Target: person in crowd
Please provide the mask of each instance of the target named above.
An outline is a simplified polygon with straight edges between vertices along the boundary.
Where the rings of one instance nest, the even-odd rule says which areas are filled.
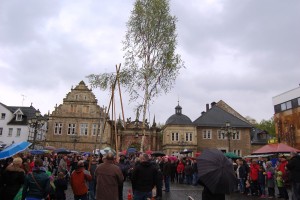
[[[8,200],[13,200],[19,190],[22,186],[24,182],[25,177],[25,173],[24,169],[21,168],[23,160],[19,157],[15,157],[17,158],[14,158],[12,163],[7,166],[3,174],[3,182],[4,186],[3,193],[3,199]]]
[[[126,178],[128,174],[129,167],[129,163],[127,162],[126,161],[126,157],[124,155],[120,155],[119,162],[117,165],[121,168],[120,169],[122,172],[124,178],[123,182],[127,181],[126,180]],[[123,198],[123,185],[122,183],[119,187],[119,199],[122,200]]]
[[[170,181],[171,169],[171,165],[170,161],[168,157],[164,157],[163,170],[163,175],[164,179],[165,189],[164,191],[166,192],[170,192]]]
[[[34,162],[34,167],[32,170],[32,172],[27,174],[25,178],[24,184],[23,186],[22,199],[28,198],[29,199],[34,199],[41,200],[45,198],[49,195],[51,187],[50,183],[50,179],[45,170],[43,167],[43,160],[39,158],[36,158]]]
[[[96,192],[96,184],[95,175],[95,171],[97,167],[97,160],[94,156],[91,160],[90,169],[91,176],[94,178],[90,181],[89,182],[89,200],[95,200]]]
[[[193,169],[191,163],[191,162],[189,159],[186,163],[186,165],[184,171],[186,179],[186,184],[191,185],[192,183]]]
[[[287,189],[284,186],[284,182],[283,180],[282,173],[281,171],[277,171],[276,174],[276,181],[277,187],[279,191],[279,195],[278,198],[282,198],[286,200],[290,199],[288,197],[288,196],[289,195],[285,196],[285,192],[282,190]]]
[[[237,174],[237,178],[239,182],[239,187],[240,193],[244,193],[245,191],[245,180],[247,179],[247,175],[248,175],[245,167],[242,160],[238,159],[237,160],[237,168],[236,172]]]
[[[266,173],[264,168],[262,164],[261,166],[260,164],[259,169],[258,181],[260,194],[261,196],[259,197],[264,198],[266,197],[265,189],[266,177]]]
[[[251,185],[251,195],[253,196],[257,196],[259,195],[258,178],[259,169],[259,165],[258,165],[256,160],[252,160],[252,162],[250,166],[250,172],[249,176]]]
[[[202,192],[202,200],[225,200],[225,194],[217,193],[212,193],[208,188],[203,182],[202,183],[200,178],[199,182],[201,186],[202,185],[204,188]]]
[[[171,178],[170,176],[171,183],[174,183],[175,182],[176,172],[177,164],[176,166],[176,161],[175,160],[171,160]]]
[[[283,181],[283,176],[284,178],[287,174],[286,173],[286,166],[288,163],[287,159],[286,158],[283,154],[280,154],[279,157],[279,162],[276,169],[277,173],[278,176],[279,174],[279,176],[281,180],[276,180],[278,185],[278,181],[279,181],[280,187],[278,198],[280,198],[289,199],[287,189],[285,186],[284,182]],[[282,172],[280,173],[277,172]],[[282,185],[281,183],[282,181]],[[279,190],[279,187],[278,188]]]
[[[181,185],[184,181],[184,169],[185,167],[182,161],[183,160],[180,160],[177,166],[178,180]]]
[[[122,172],[118,166],[114,164],[114,158],[115,160],[113,153],[109,152],[109,154],[108,152],[103,160],[105,162],[101,164],[96,168],[95,172],[96,184],[96,199],[99,200],[119,200],[119,189],[121,184],[122,186],[124,179]]]
[[[268,189],[268,197],[271,198],[275,198],[275,170],[273,166],[272,167],[272,163],[271,161],[267,161],[266,164],[266,185]]]
[[[198,173],[197,160],[196,159],[192,162],[193,174],[193,185],[196,186],[197,186],[198,182]]]
[[[86,183],[87,181],[91,181],[92,180],[92,176],[91,176],[89,171],[85,170],[84,166],[84,162],[85,161],[81,160],[78,162],[77,169],[72,172],[70,182],[73,192],[74,196],[74,200],[87,200],[88,198],[88,187]]]
[[[64,173],[63,172],[59,172],[57,179],[54,181],[55,189],[55,196],[56,200],[66,200],[66,195],[65,190],[67,190],[68,183],[64,176]]]
[[[47,172],[49,169],[49,164],[48,157],[45,156],[43,162],[43,166]]]
[[[145,154],[141,154],[140,157],[140,164],[135,167],[132,174],[132,185],[134,196],[134,200],[143,200],[148,198],[152,199],[152,190],[156,185],[157,187],[158,175],[158,171],[156,167],[151,163],[150,162],[149,155]]]
[[[286,167],[289,171],[290,175],[290,179],[292,188],[292,199],[295,200],[299,200],[300,198],[300,156],[296,153],[298,152],[290,152],[291,158],[286,166]]]

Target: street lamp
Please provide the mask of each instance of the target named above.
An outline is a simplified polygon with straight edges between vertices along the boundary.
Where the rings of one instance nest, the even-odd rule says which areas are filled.
[[[35,149],[36,142],[37,138],[38,132],[42,132],[42,128],[44,125],[46,121],[45,119],[41,114],[39,110],[36,110],[35,115],[35,116],[30,119],[28,119],[28,123],[27,124],[29,128],[30,132],[29,135],[31,135],[32,131],[30,130],[33,130],[33,136],[32,149]]]
[[[236,129],[233,127],[231,127],[230,122],[226,122],[225,125],[226,126],[221,128],[223,137],[227,137],[228,141],[228,152],[231,152],[231,141],[230,143],[231,138],[235,136],[236,134]]]
[[[77,142],[79,142],[80,135],[79,137],[76,132],[75,134],[71,136],[71,138],[73,142],[73,150],[75,150],[75,146]]]

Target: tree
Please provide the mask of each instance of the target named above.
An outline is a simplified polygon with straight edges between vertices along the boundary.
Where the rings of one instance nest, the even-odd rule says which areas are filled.
[[[179,70],[185,66],[179,55],[175,53],[177,43],[176,24],[177,20],[175,16],[170,15],[169,0],[136,0],[127,25],[127,31],[123,45],[125,65],[120,71],[119,76],[121,84],[126,88],[130,96],[130,101],[138,102],[136,106],[138,110],[142,109],[143,135],[141,145],[141,151],[144,151],[145,127],[145,123],[148,106],[152,100],[163,92],[166,93],[170,91],[179,73]],[[107,89],[115,79],[115,75],[108,73],[97,75],[90,75],[88,77],[92,86]]]
[[[263,120],[258,124],[256,124],[256,127],[260,129],[269,132],[267,133],[273,136],[277,135],[276,134],[275,131],[275,127],[274,118],[272,117],[271,119],[267,120]]]

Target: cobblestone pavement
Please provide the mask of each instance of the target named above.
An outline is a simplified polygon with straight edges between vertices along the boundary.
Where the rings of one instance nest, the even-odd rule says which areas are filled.
[[[182,184],[172,183],[170,188],[170,192],[168,193],[163,192],[163,200],[188,200],[188,196],[190,196],[195,200],[201,200],[201,194],[203,189],[204,188],[200,186],[196,186],[186,185]],[[246,196],[238,193],[234,193],[226,196],[226,200],[249,200],[260,199],[262,198],[256,197]],[[124,183],[123,196],[123,200],[127,200],[127,195],[128,189],[131,189],[131,184],[128,180]],[[66,193],[67,195],[67,200],[73,200],[73,194],[70,184]],[[272,200],[277,200],[276,198]]]

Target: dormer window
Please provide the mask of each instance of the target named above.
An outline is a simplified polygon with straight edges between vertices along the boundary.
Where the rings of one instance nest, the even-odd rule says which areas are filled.
[[[22,111],[19,109],[18,109],[14,112],[15,118],[16,116],[16,121],[22,121],[23,119],[23,115],[24,115]]]
[[[16,114],[16,121],[22,121],[22,114]]]

